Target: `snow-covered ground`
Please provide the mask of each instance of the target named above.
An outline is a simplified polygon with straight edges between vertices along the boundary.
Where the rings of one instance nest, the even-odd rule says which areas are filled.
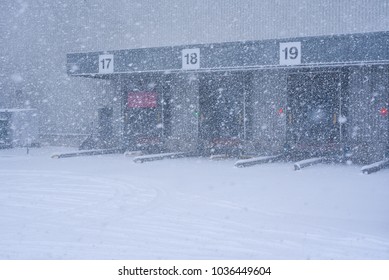
[[[389,259],[389,169],[369,175],[360,174],[360,166],[320,164],[295,172],[291,163],[272,163],[246,168],[235,168],[233,160],[212,161],[205,158],[188,158],[165,160],[139,164],[122,155],[111,155],[56,159],[49,158],[52,153],[71,149],[47,147],[31,150],[28,156],[25,149],[0,150],[0,259]]]

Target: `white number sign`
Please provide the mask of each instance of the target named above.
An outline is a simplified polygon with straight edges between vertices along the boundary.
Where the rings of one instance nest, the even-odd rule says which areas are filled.
[[[199,69],[200,67],[200,49],[198,48],[194,48],[196,49],[183,49],[182,52],[182,69],[188,70],[195,69]]]
[[[114,56],[111,54],[106,54],[104,55],[99,55],[99,73],[105,74],[106,73],[113,73],[114,69]]]
[[[288,42],[284,43],[280,43],[280,52],[279,50],[280,62],[279,60],[280,65],[296,65],[301,64],[301,42]]]

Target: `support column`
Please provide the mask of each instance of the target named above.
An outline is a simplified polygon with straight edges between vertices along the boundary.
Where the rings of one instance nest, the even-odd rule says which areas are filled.
[[[286,131],[286,122],[287,90],[287,73],[280,71],[256,71],[253,75],[253,80],[252,82],[253,88],[252,92],[253,96],[252,100],[253,112],[253,141],[256,152],[264,155],[278,153],[282,152],[285,141]]]
[[[185,74],[180,74],[173,78],[171,85],[171,106],[172,114],[171,119],[172,132],[167,144],[169,150],[174,151],[194,152],[197,148],[198,134],[198,116],[199,104],[198,100],[199,94],[199,82],[197,74],[193,73],[183,73]]]

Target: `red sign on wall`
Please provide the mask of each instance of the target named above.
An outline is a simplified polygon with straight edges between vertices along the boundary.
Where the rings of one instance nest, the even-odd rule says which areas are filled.
[[[157,107],[157,93],[153,92],[131,92],[129,93],[128,94],[128,99],[127,104],[128,108],[153,108]]]
[[[388,109],[384,107],[380,109],[380,112],[381,116],[385,116],[384,117],[388,116]]]

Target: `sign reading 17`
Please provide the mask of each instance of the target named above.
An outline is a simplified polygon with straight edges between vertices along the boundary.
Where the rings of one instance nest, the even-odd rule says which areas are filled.
[[[113,73],[114,69],[114,58],[113,54],[106,54],[102,55],[99,55],[99,62],[98,60],[99,66],[99,73]]]
[[[106,58],[101,60],[100,61],[102,70],[103,69],[108,69],[112,60],[111,58]]]

